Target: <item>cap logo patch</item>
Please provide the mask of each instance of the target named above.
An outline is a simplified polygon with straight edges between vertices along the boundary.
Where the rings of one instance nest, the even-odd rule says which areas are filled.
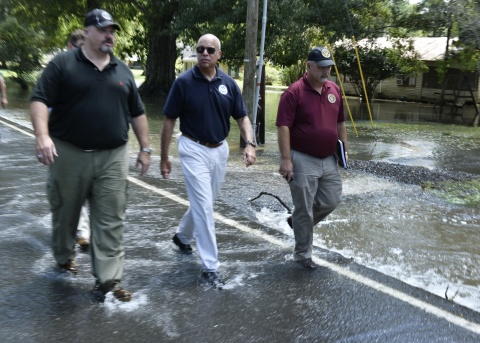
[[[111,21],[112,20],[112,16],[107,12],[103,11],[102,12],[101,14],[104,19],[107,20]]]
[[[321,51],[322,56],[326,58],[330,58],[331,57],[331,53],[330,52],[327,48],[323,48]]]
[[[331,103],[335,103],[336,101],[336,96],[333,94],[329,94],[328,97],[327,96],[329,102]]]

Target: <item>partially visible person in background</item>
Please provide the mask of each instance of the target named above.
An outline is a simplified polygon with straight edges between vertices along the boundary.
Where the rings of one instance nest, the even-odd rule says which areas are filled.
[[[83,44],[85,37],[84,31],[80,29],[73,31],[70,35],[67,44],[67,49],[70,50],[74,48],[78,48],[79,47]]]
[[[6,108],[8,103],[7,97],[6,84],[2,73],[0,73],[0,84],[1,100],[1,104],[2,108]]]
[[[90,223],[89,216],[86,203],[81,210],[79,221],[77,228],[76,241],[80,247],[81,251],[88,251],[90,246]],[[69,37],[67,44],[67,49],[69,50],[80,47],[83,43],[85,38],[84,31],[79,29],[72,32]]]

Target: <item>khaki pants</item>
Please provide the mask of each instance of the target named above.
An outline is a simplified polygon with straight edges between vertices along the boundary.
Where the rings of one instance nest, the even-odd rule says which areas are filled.
[[[54,256],[59,264],[64,264],[70,259],[75,259],[75,237],[81,209],[86,199],[90,206],[92,271],[100,285],[119,284],[122,278],[124,262],[124,250],[122,245],[127,194],[128,154],[127,144],[115,149],[86,152],[68,143],[54,139],[58,155],[54,164],[50,165],[47,186],[47,191],[52,213],[53,231],[53,240],[52,244]]]
[[[293,166],[294,180],[289,183],[290,187],[294,209],[292,215],[292,220],[295,238],[294,260],[302,260],[311,257],[313,245],[313,227],[335,210],[341,200],[342,186],[342,180],[338,168],[336,159],[333,155],[325,158],[317,158],[292,150],[291,154]]]

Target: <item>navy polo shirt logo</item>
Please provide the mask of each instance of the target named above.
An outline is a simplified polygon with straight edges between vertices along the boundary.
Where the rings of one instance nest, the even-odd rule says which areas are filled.
[[[218,89],[220,93],[224,95],[228,94],[228,91],[226,86],[224,85],[220,85]]]

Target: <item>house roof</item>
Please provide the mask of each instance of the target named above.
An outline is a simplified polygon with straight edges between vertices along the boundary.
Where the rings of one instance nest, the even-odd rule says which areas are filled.
[[[447,40],[447,37],[412,37],[408,39],[413,40],[413,45],[416,52],[420,55],[420,59],[424,61],[437,61],[443,59],[445,52]],[[382,47],[392,47],[392,40],[386,37],[380,37],[375,40],[376,44]],[[450,38],[450,49],[452,49],[452,44],[457,38]],[[365,39],[358,42],[359,46],[360,45],[369,41]]]

